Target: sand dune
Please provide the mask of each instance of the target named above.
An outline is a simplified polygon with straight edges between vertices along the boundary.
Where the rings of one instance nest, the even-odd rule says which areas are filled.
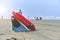
[[[60,40],[60,20],[31,20],[31,23],[32,21],[35,25],[37,30],[36,31],[24,32],[16,32],[12,31],[12,27],[11,20],[10,19],[6,19],[4,20],[0,20],[0,40],[4,40],[9,39],[13,37],[18,39],[19,40]]]

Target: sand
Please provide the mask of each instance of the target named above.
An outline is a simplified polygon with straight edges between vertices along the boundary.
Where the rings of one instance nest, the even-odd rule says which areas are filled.
[[[4,40],[12,38],[13,37],[18,39],[16,40],[60,40],[60,20],[32,20],[30,21],[34,23],[36,27],[36,31],[23,32],[14,32],[12,29],[12,24],[10,19],[3,19],[5,20],[0,20],[0,40]]]

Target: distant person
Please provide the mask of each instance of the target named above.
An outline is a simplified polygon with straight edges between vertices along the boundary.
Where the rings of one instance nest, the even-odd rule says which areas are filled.
[[[37,20],[39,20],[37,16],[36,19]]]
[[[3,17],[2,15],[2,19],[3,21]]]
[[[40,17],[40,20],[42,20],[42,17]]]
[[[22,15],[21,9],[19,11]]]

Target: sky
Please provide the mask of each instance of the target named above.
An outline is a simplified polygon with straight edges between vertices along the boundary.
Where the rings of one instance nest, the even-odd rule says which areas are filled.
[[[21,8],[22,14],[23,15],[27,18],[30,17],[28,18],[38,17],[42,17],[48,19],[52,19],[50,18],[54,19],[56,17],[58,19],[60,19],[60,0],[0,0],[0,19],[2,15],[4,18],[9,18],[7,19],[11,18],[12,12],[15,11],[19,11]]]

